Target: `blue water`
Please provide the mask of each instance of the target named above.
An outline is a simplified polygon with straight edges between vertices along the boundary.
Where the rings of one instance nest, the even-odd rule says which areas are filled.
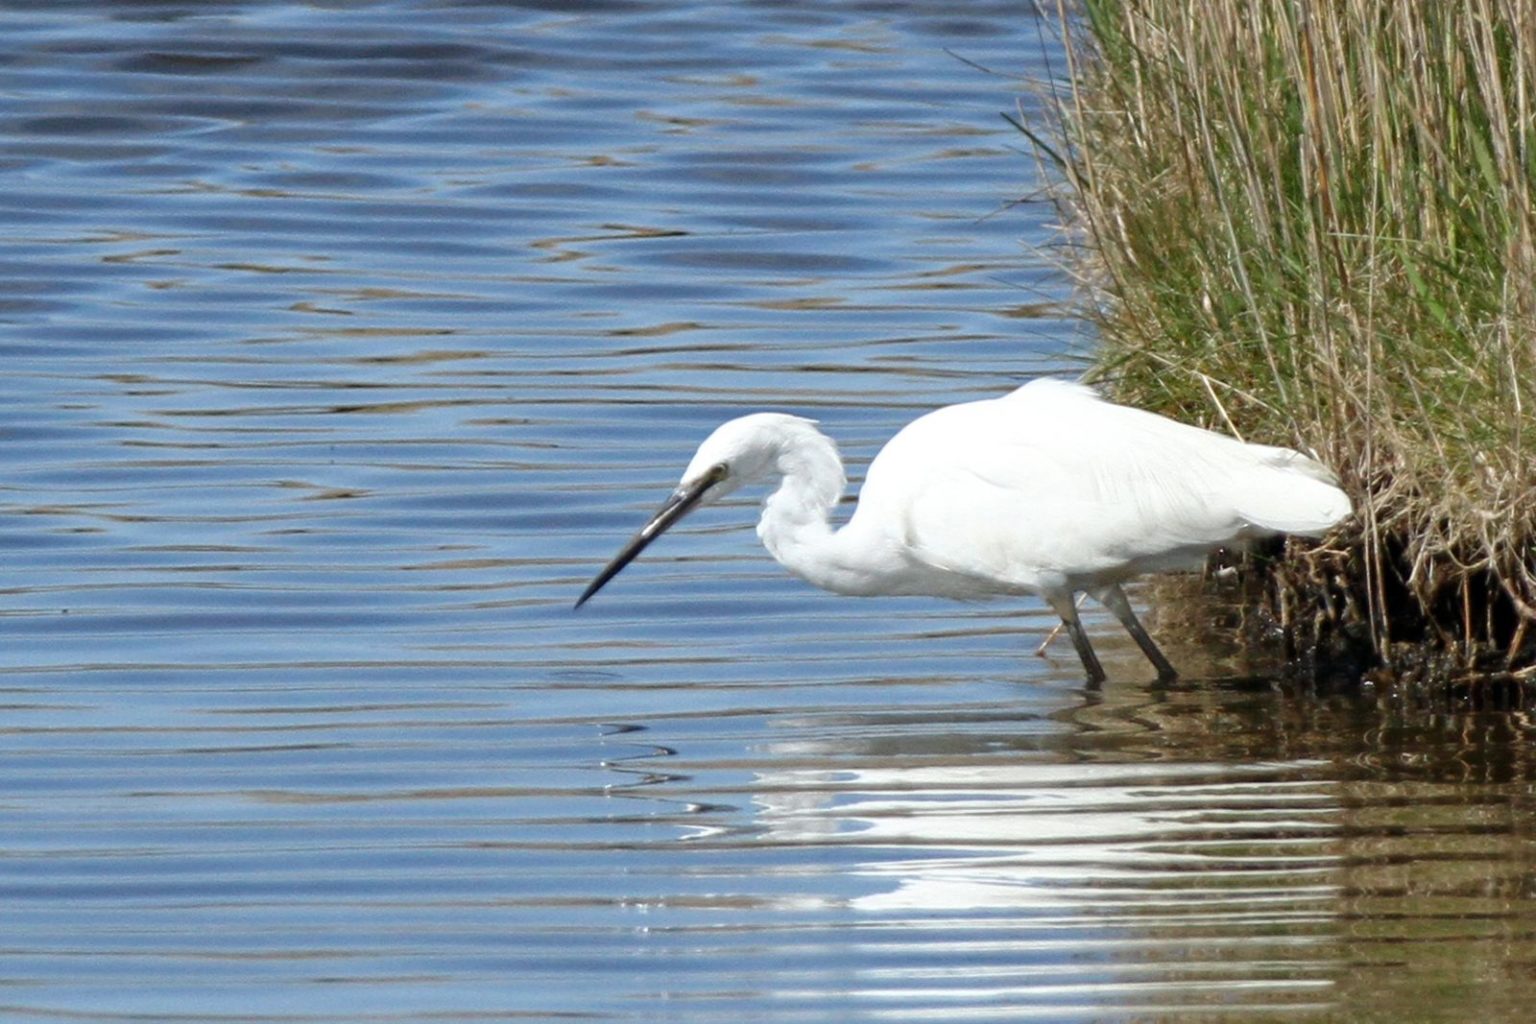
[[[1531,735],[1521,718],[1414,706],[1395,693],[1318,691],[1268,675],[1272,663],[1164,624],[1161,638],[1188,678],[1161,688],[1118,627],[1089,617],[1111,683],[1089,691],[1068,644],[1031,656],[1053,620],[1041,606],[840,599],[809,590],[770,563],[750,531],[755,494],[697,514],[575,615],[573,597],[672,486],[696,443],[723,417],[762,407],[813,415],[843,446],[855,482],[882,441],[920,411],[1078,368],[1093,339],[1070,315],[1056,221],[1027,148],[999,114],[1033,114],[1062,63],[1051,24],[1004,3],[177,3],[0,5],[0,1020],[11,1021],[945,1020],[1452,1019],[1521,1020],[1533,993]]]

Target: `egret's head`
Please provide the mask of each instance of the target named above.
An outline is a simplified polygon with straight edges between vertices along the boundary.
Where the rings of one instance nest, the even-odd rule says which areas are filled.
[[[800,417],[778,413],[757,413],[730,420],[716,428],[699,447],[681,478],[680,490],[714,473],[717,477],[709,486],[700,504],[716,501],[746,484],[791,471],[786,462],[811,438],[825,440],[812,421]]]
[[[701,444],[682,476],[680,484],[652,517],[593,580],[575,603],[578,608],[644,550],[651,542],[695,508],[717,501],[746,484],[789,471],[801,450],[815,437],[823,447],[829,444],[810,420],[779,413],[757,413],[724,422]]]

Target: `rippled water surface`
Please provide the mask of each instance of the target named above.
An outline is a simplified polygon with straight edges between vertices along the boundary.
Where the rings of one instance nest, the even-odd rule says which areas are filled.
[[[937,1020],[1523,1020],[1536,994],[1536,760],[1523,719],[1287,685],[1197,639],[1167,638],[1188,679],[1160,688],[1114,624],[1090,618],[1112,682],[1088,691],[1068,645],[1030,657],[1051,620],[1041,607],[831,598],[788,578],[755,546],[750,495],[671,534],[578,615],[571,599],[673,483],[697,441],[722,417],[761,407],[813,414],[842,442],[856,479],[882,440],[919,411],[1070,369],[1091,339],[1058,312],[1068,286],[1038,248],[1053,235],[1032,162],[998,113],[1030,105],[1020,81],[1062,71],[1049,35],[1021,5],[997,3],[143,3],[0,6],[0,1019],[7,1021]]]

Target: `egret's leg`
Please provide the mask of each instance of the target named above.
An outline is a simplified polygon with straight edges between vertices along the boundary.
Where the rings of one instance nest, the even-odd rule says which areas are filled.
[[[1178,673],[1139,622],[1125,594],[1117,583],[1092,590],[1093,596],[1116,616],[1157,670],[1159,679],[1166,682],[1176,678]]]
[[[1049,646],[1066,627],[1064,621],[1052,627],[1044,639],[1035,650],[1036,657],[1044,657]],[[1076,599],[1076,604],[1079,609],[1087,596],[1086,592]]]
[[[1107,677],[1081,625],[1073,595],[1068,594],[1047,597],[1049,601],[1067,629],[1088,676],[1089,682],[1095,684],[1103,682]]]

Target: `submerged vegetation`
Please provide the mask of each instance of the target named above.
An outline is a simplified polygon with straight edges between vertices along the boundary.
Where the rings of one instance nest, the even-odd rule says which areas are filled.
[[[1020,125],[1055,167],[1071,259],[1101,333],[1098,373],[1122,399],[1234,432],[1247,439],[1311,449],[1338,471],[1358,507],[1354,523],[1332,548],[1297,553],[1271,577],[1271,595],[1291,627],[1309,623],[1314,644],[1354,636],[1388,669],[1429,661],[1453,673],[1536,678],[1536,189],[1536,7],[1524,0],[1473,0],[1449,5],[1406,0],[1256,0],[1224,5],[1195,0],[1083,0],[1062,12],[1071,83],[1052,92],[1050,125]]]

